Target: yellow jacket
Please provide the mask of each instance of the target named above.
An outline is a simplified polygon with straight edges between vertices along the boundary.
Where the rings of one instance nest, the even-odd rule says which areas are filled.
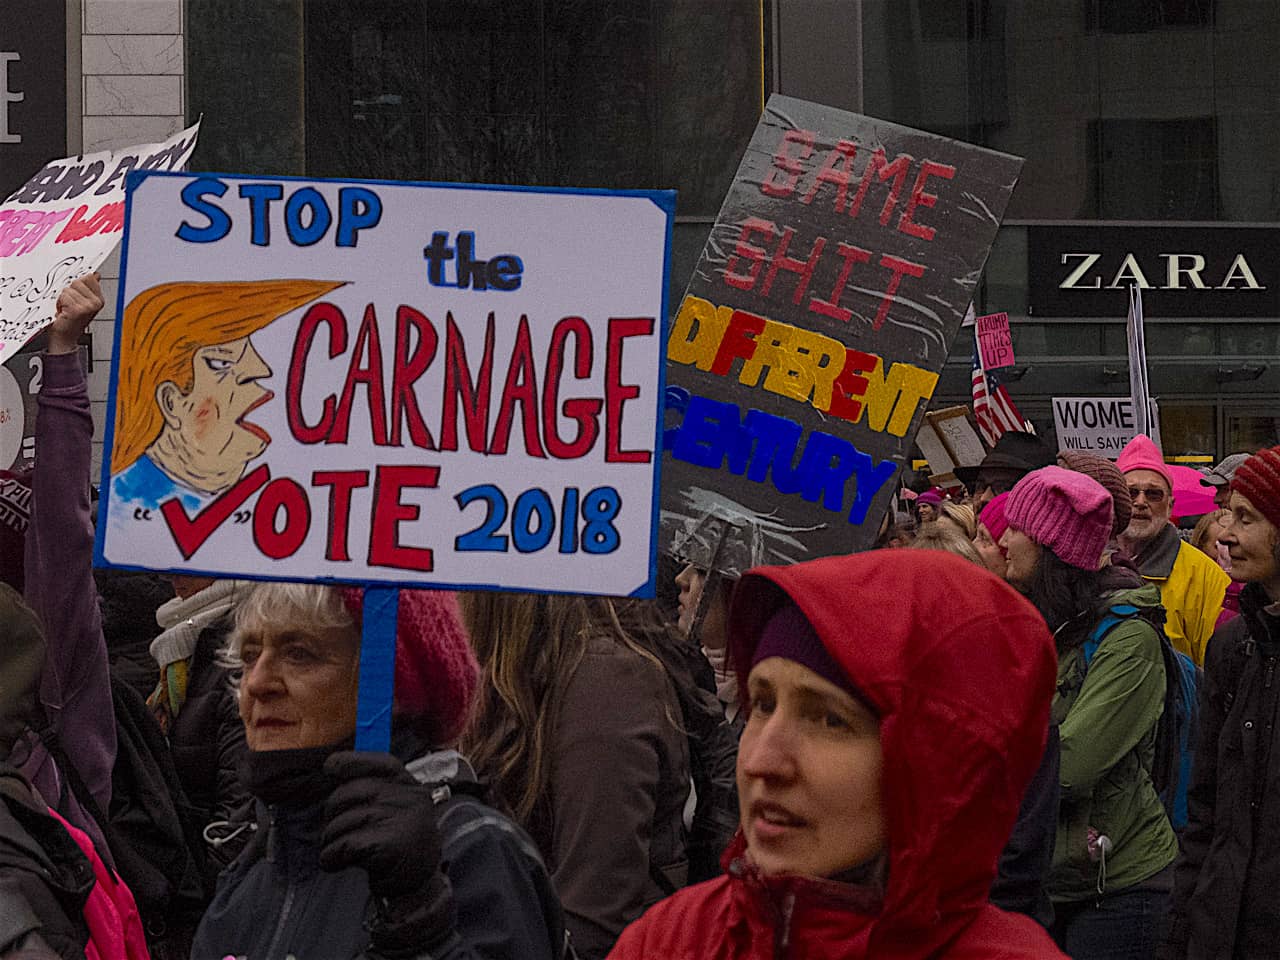
[[[1222,611],[1225,593],[1231,579],[1211,558],[1182,540],[1173,526],[1169,525],[1134,558],[1144,578],[1158,586],[1167,616],[1165,630],[1174,648],[1189,655],[1197,665],[1202,666],[1207,645]]]

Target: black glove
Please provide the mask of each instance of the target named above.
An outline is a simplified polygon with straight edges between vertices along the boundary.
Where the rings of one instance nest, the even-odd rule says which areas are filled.
[[[374,947],[387,956],[408,956],[434,948],[455,934],[450,886],[440,867],[441,843],[430,789],[414,780],[399,760],[387,754],[342,751],[327,758],[324,771],[338,783],[325,802],[320,863],[327,871],[359,866],[367,871],[370,890],[378,906],[370,930]]]

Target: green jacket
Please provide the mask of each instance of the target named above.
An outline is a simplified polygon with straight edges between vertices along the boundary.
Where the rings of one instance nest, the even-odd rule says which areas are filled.
[[[1104,892],[1121,890],[1146,880],[1173,862],[1178,852],[1177,840],[1150,777],[1158,722],[1164,707],[1165,673],[1158,632],[1139,617],[1120,622],[1102,638],[1086,671],[1083,643],[1061,652],[1052,715],[1060,728],[1061,750],[1060,782],[1061,790],[1055,851],[1046,887],[1054,901],[1083,901]],[[1153,585],[1109,593],[1102,608],[1090,620],[1085,640],[1111,605],[1121,603],[1147,608],[1160,608],[1160,593]],[[1111,840],[1111,848],[1104,858],[1089,855],[1088,832],[1090,827]]]

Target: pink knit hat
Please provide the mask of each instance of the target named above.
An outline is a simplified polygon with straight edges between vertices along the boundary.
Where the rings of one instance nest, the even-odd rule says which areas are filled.
[[[1122,450],[1117,460],[1116,465],[1122,474],[1141,469],[1153,471],[1162,475],[1171,493],[1174,485],[1172,475],[1166,465],[1159,449],[1147,435],[1137,434]]]
[[[1086,570],[1097,570],[1111,534],[1113,512],[1111,496],[1101,484],[1085,475],[1055,466],[1049,466],[1028,474],[1013,488],[1005,505],[1005,515],[1009,526],[1024,533],[1035,542],[1049,549],[1065,563]]]
[[[456,739],[467,722],[478,683],[479,669],[462,623],[456,595],[449,591],[400,589],[397,613],[397,644],[395,666],[394,714],[423,719],[434,745],[448,744]],[[358,624],[362,623],[364,590],[344,587],[339,590],[345,605]]]
[[[993,541],[998,542],[1009,526],[1006,514],[1007,499],[1011,495],[1007,492],[998,495],[988,502],[981,514],[979,520],[987,529]]]

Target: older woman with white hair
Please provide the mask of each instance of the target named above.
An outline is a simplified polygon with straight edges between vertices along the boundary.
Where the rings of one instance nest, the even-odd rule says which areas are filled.
[[[262,584],[238,607],[227,656],[240,669],[239,708],[249,749],[240,776],[260,804],[259,830],[247,850],[221,878],[217,895],[198,929],[192,957],[429,957],[440,960],[559,958],[564,944],[561,910],[542,861],[527,835],[480,800],[484,793],[466,761],[451,748],[470,710],[478,673],[451,593],[401,589],[398,612],[391,754],[354,753],[363,595],[359,590],[314,585]]]

